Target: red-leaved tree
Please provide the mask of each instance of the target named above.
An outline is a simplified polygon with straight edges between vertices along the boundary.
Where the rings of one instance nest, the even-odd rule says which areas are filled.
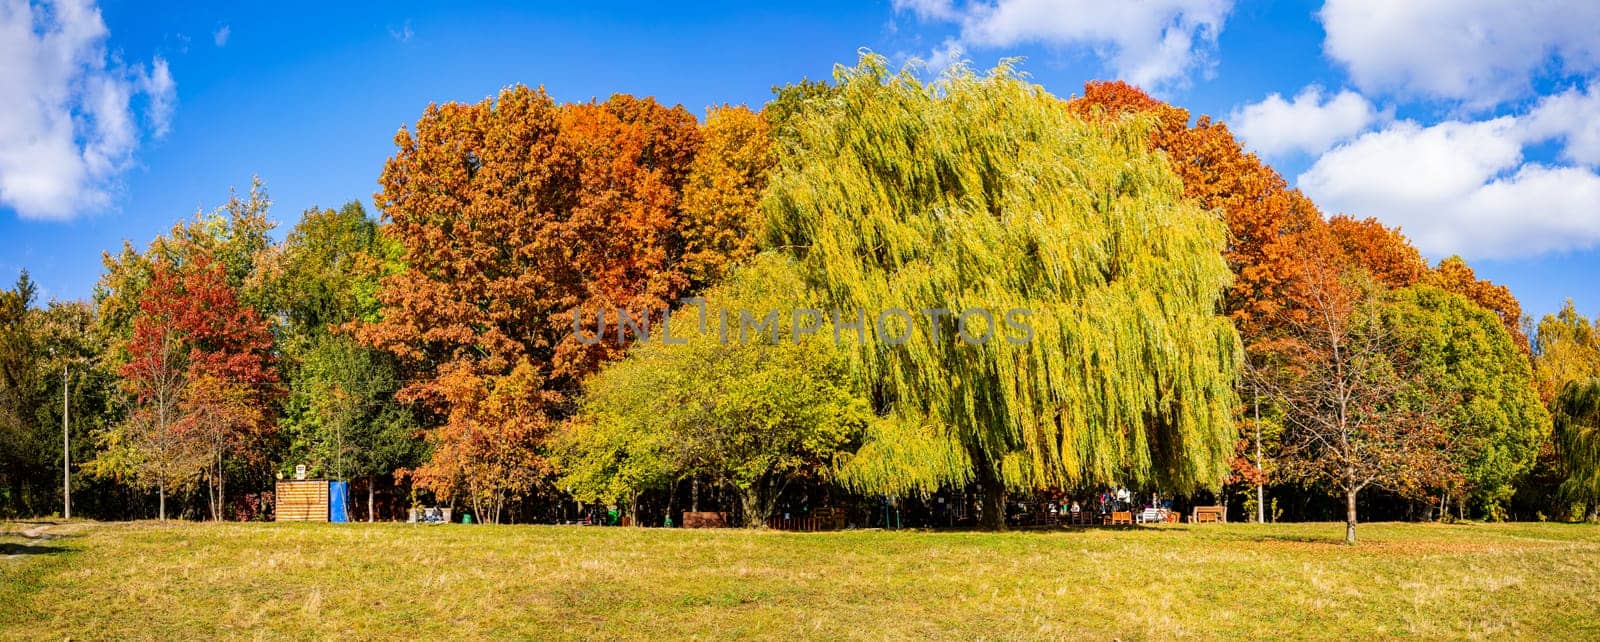
[[[182,265],[155,264],[150,284],[141,294],[131,340],[128,344],[129,362],[120,370],[133,401],[131,447],[140,452],[134,458],[158,486],[162,499],[161,515],[165,518],[165,496],[169,486],[200,475],[208,482],[208,501],[212,519],[223,519],[226,469],[230,457],[250,462],[260,460],[262,440],[272,429],[272,401],[278,393],[278,378],[271,355],[272,337],[265,322],[256,310],[240,303],[237,292],[227,281],[224,266],[201,253]]]

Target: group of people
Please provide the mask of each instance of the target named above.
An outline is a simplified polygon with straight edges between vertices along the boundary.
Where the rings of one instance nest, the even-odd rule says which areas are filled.
[[[1113,512],[1141,512],[1146,509],[1155,508],[1161,511],[1164,515],[1172,510],[1172,500],[1160,498],[1159,494],[1153,492],[1148,503],[1135,504],[1135,496],[1128,488],[1119,486],[1109,487],[1104,488],[1087,502],[1083,503],[1076,499],[1071,500],[1069,508],[1063,503],[1060,509],[1060,517],[1070,520],[1066,523],[1104,522]],[[1057,512],[1056,506],[1052,505],[1050,511]]]

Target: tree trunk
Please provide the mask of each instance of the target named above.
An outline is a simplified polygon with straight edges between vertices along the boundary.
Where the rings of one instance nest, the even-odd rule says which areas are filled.
[[[1256,518],[1257,523],[1266,523],[1266,509],[1264,497],[1264,485],[1261,478],[1264,470],[1263,452],[1261,438],[1259,403],[1259,393],[1256,393],[1253,406],[1255,415],[1253,424],[1254,430],[1255,462],[1257,471],[1256,492],[1257,513]]]
[[[981,517],[980,528],[991,531],[1005,531],[1007,527],[1005,517],[1005,509],[1006,493],[1003,485],[992,480],[987,483],[980,483]]]
[[[700,496],[698,478],[691,478],[691,512],[700,512]]]
[[[166,500],[165,486],[163,481],[158,482],[159,510],[158,508],[158,513],[160,521],[166,521],[166,510],[165,512]]]
[[[367,522],[372,524],[375,520],[374,503],[374,491],[376,475],[370,475],[368,485]]]
[[[225,480],[222,460],[219,456],[218,464],[217,485],[217,517],[217,521],[222,521],[226,519],[225,510]]]
[[[672,485],[669,495],[669,500],[667,505],[666,514],[662,524],[664,526],[668,526],[676,507],[677,492],[681,485],[681,478]]]
[[[1357,511],[1356,502],[1357,490],[1353,488],[1346,491],[1347,512],[1346,515],[1346,533],[1345,540],[1346,544],[1354,545],[1356,541]]]
[[[752,484],[747,488],[738,489],[745,528],[767,529],[766,519],[770,514],[770,498],[763,496],[766,495],[761,483],[757,482]]]

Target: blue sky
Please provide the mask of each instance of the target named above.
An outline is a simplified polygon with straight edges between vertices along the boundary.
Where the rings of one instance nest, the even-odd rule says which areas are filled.
[[[987,67],[1003,56],[1022,56],[1032,78],[1063,97],[1080,92],[1084,80],[1125,77],[1194,112],[1221,118],[1328,212],[1348,212],[1402,225],[1432,259],[1461,252],[1483,276],[1510,286],[1531,315],[1552,312],[1569,296],[1587,313],[1600,312],[1600,295],[1591,284],[1600,262],[1600,92],[1600,29],[1596,3],[1536,2],[1512,13],[1492,2],[1415,2],[1400,10],[1368,0],[1238,3],[1227,0],[1152,0],[1136,3],[1042,0],[819,2],[766,7],[714,2],[688,9],[648,3],[448,6],[444,3],[203,5],[65,2],[40,4],[0,0],[0,58],[21,62],[0,67],[0,104],[23,106],[0,116],[0,279],[27,268],[51,298],[88,297],[100,271],[100,254],[129,240],[142,245],[183,217],[214,207],[257,174],[265,181],[285,228],[306,208],[370,199],[394,134],[431,102],[479,100],[510,84],[544,85],[557,100],[578,101],[624,91],[684,105],[699,114],[714,103],[764,103],[775,84],[822,76],[866,47],[901,61],[914,55],[938,65],[959,57]]]

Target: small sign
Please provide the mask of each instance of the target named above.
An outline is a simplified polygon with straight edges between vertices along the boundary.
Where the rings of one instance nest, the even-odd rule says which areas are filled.
[[[300,464],[295,467],[294,479],[299,480],[305,480],[307,475],[306,465]]]

